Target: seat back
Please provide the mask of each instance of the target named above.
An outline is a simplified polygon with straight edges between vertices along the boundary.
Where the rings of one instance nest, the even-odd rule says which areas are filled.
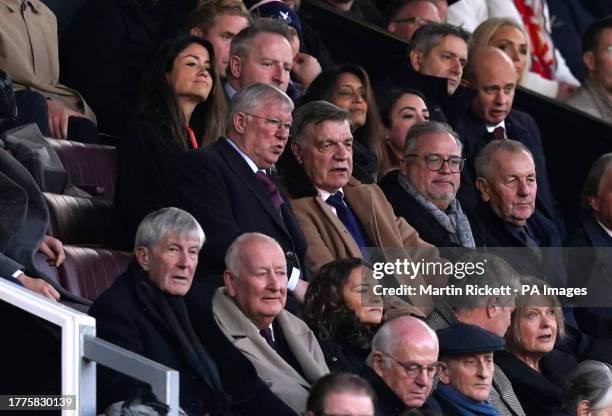
[[[63,244],[102,246],[110,241],[112,206],[112,202],[104,199],[75,197],[61,194],[43,193],[50,215],[50,223],[48,234],[59,239]]]
[[[73,141],[53,139],[48,139],[60,158],[68,174],[72,184],[88,192],[93,196],[112,201],[113,199],[116,174],[116,151],[114,147],[110,146],[91,144],[86,144]]]

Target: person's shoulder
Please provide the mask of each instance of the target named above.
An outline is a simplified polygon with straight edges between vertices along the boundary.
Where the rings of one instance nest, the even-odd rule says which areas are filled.
[[[313,334],[312,331],[304,321],[290,312],[285,309],[283,309],[276,318],[279,319],[279,322],[284,328],[289,329],[293,332],[297,334]]]
[[[117,305],[126,305],[132,296],[131,289],[130,278],[127,272],[120,275],[111,286],[99,295],[94,301],[89,310],[89,314],[95,317],[102,312],[117,311],[124,308]]]

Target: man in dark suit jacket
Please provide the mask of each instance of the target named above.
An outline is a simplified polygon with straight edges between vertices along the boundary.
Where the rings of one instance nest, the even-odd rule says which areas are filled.
[[[609,301],[612,290],[612,152],[603,155],[594,163],[587,176],[583,192],[583,205],[587,210],[581,217],[578,225],[566,240],[565,244],[568,248],[568,274],[570,286],[587,287],[589,292],[589,297],[584,307],[575,309],[576,318],[582,330],[594,337],[608,340],[612,339],[612,306]]]
[[[258,83],[241,90],[231,101],[227,121],[227,137],[206,148],[186,153],[184,159],[185,169],[181,169],[171,180],[175,180],[176,205],[193,214],[209,236],[209,241],[200,254],[200,265],[197,276],[218,276],[214,283],[218,286],[222,286],[221,275],[224,270],[224,256],[232,241],[238,236],[247,232],[259,232],[270,236],[277,240],[283,249],[287,263],[290,289],[297,298],[302,297],[306,283],[297,277],[304,274],[304,260],[306,245],[301,231],[296,222],[290,206],[279,193],[269,173],[283,151],[288,139],[293,104],[290,98],[276,87]]]
[[[479,49],[470,56],[467,74],[471,84],[476,90],[476,96],[473,101],[471,109],[454,126],[464,145],[464,155],[467,164],[462,174],[462,184],[459,197],[465,207],[474,207],[479,199],[475,186],[475,175],[474,160],[482,148],[489,142],[497,138],[504,138],[516,140],[524,144],[532,153],[536,168],[538,185],[537,199],[538,209],[546,216],[554,221],[560,233],[564,232],[563,222],[554,205],[554,199],[548,177],[544,152],[541,142],[539,130],[535,122],[528,114],[512,109],[517,77],[515,68],[508,56],[497,48],[487,47]]]
[[[461,143],[457,134],[447,124],[431,121],[413,126],[409,131],[404,152],[404,157],[401,161],[399,170],[390,172],[381,180],[380,187],[393,207],[396,214],[405,218],[417,231],[422,239],[438,247],[465,247],[474,248],[476,244],[469,219],[456,198],[456,194],[459,188],[461,171],[464,165],[464,160],[461,156]]]
[[[58,300],[61,292],[63,298],[78,301],[66,291],[38,270],[34,262],[34,257],[38,250],[47,256],[51,265],[57,267],[64,261],[64,254],[62,245],[59,240],[45,235],[49,222],[49,215],[41,192],[34,180],[25,168],[5,150],[0,150],[0,277],[8,279],[51,299]]]
[[[198,259],[198,252],[206,239],[202,229],[192,215],[178,208],[164,208],[147,215],[136,232],[135,259],[126,272],[119,276],[112,286],[96,299],[89,312],[97,321],[97,334],[101,338],[179,371],[179,404],[189,416],[208,414],[221,416],[225,415],[248,414],[254,409],[266,414],[297,415],[274,395],[258,376],[254,367],[225,337],[212,317],[211,300],[204,297],[206,291],[197,291],[194,298],[200,306],[197,310],[197,317],[192,320],[188,313],[192,311],[183,298],[190,290]],[[100,413],[110,404],[128,399],[145,386],[127,375],[99,367],[98,405]]]
[[[535,208],[536,193],[538,188],[535,163],[531,153],[524,144],[514,140],[495,140],[486,145],[476,158],[475,167],[477,176],[476,183],[483,202],[479,207],[477,218],[481,222],[483,235],[480,236],[486,247],[501,247],[499,254],[510,263],[519,273],[531,275],[544,279],[551,285],[557,287],[566,287],[567,281],[565,270],[561,257],[561,241],[555,225]]]

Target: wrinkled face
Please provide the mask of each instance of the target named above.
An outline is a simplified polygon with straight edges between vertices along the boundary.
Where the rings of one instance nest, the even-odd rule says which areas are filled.
[[[412,2],[407,4],[398,12],[396,17],[391,21],[387,27],[388,31],[406,40],[410,40],[414,32],[423,25],[430,23],[437,23],[441,22],[437,6],[430,1],[420,1],[418,2]]]
[[[519,327],[517,335],[519,340],[519,347],[524,351],[529,353],[544,354],[550,352],[554,346],[557,334],[557,314],[561,313],[560,308],[541,306],[529,306],[518,312],[515,318],[519,320]],[[545,304],[540,300],[539,302],[532,302],[535,304]]]
[[[191,286],[198,261],[198,255],[200,248],[200,240],[182,236],[178,236],[174,233],[170,233],[150,248],[142,247],[137,248],[136,253],[137,260],[141,267],[148,272],[149,279],[162,291],[174,295],[183,296],[187,293]]]
[[[466,42],[462,39],[453,35],[449,35],[442,38],[440,42],[434,47],[426,55],[419,51],[412,51],[416,55],[411,60],[412,65],[417,72],[433,76],[444,78],[448,79],[448,94],[452,95],[460,84],[463,72],[463,69],[467,62],[467,56],[468,50]]]
[[[255,239],[244,243],[241,249],[240,258],[240,266],[236,276],[226,271],[224,277],[226,287],[229,295],[248,318],[260,329],[266,328],[283,309],[286,302],[286,293],[288,281],[284,254],[279,245],[263,240]]]
[[[173,63],[172,68],[166,75],[166,79],[170,87],[176,95],[179,102],[186,100],[198,102],[206,100],[210,92],[213,85],[213,80],[210,73],[211,64],[208,50],[199,44],[193,43],[188,46],[178,54]]]
[[[483,402],[488,398],[492,383],[494,368],[493,355],[492,351],[487,353],[479,353],[449,358],[446,363],[447,367],[444,371],[447,377],[443,380],[447,385],[449,380],[451,385],[466,396],[477,402]]]
[[[351,73],[342,73],[337,77],[335,89],[330,101],[340,108],[348,112],[351,123],[357,128],[362,127],[366,122],[368,104],[366,100],[366,88],[358,77]]]
[[[612,416],[612,405],[610,405],[603,408],[602,408],[595,410],[591,410],[590,412],[590,416]]]
[[[429,376],[425,370],[419,371],[416,376],[410,376],[407,372],[405,366],[410,366],[416,364],[426,367],[437,362],[438,352],[438,346],[437,339],[423,340],[410,340],[405,338],[394,343],[390,353],[395,359],[382,355],[384,361],[381,366],[374,366],[374,371],[384,380],[387,385],[406,406],[410,408],[420,408],[432,391],[433,380],[433,376]]]
[[[403,94],[392,107],[390,120],[391,124],[390,128],[385,128],[386,135],[392,148],[399,154],[403,153],[405,143],[406,135],[409,129],[415,124],[429,120],[429,111],[425,103],[421,97],[411,94]]]
[[[512,107],[515,90],[518,76],[514,67],[509,62],[497,60],[498,65],[477,65],[475,69],[477,94],[474,100],[474,109],[476,114],[489,126],[494,126],[498,124],[506,118]]]
[[[601,180],[600,190],[597,197],[589,197],[588,200],[589,204],[593,210],[595,216],[597,220],[610,230],[612,230],[612,168],[608,168]]]
[[[375,283],[372,276],[368,273],[365,273],[365,269],[362,265],[351,271],[347,280],[342,288],[341,295],[348,309],[354,311],[359,321],[365,324],[380,324],[383,314],[382,298],[373,294],[373,286]]]
[[[213,46],[215,54],[217,71],[220,77],[225,77],[227,67],[229,63],[229,53],[231,40],[243,29],[248,26],[248,20],[242,16],[225,14],[217,17],[214,24],[210,27],[203,37],[209,41]]]
[[[500,27],[492,36],[489,42],[489,46],[493,46],[498,48],[505,52],[509,56],[513,63],[517,74],[520,79],[526,67],[528,60],[528,48],[527,41],[522,33],[518,28],[508,25]]]
[[[290,123],[292,119],[291,111],[277,100],[271,99],[267,99],[262,101],[252,113],[237,113],[234,117],[234,127],[237,133],[237,137],[233,138],[238,147],[248,156],[252,159],[259,169],[266,169],[271,167],[278,159],[283,151],[288,139],[289,129],[282,125],[269,120],[279,120],[283,123]]]
[[[317,125],[311,124],[306,127],[304,133],[304,141],[301,148],[295,141],[292,145],[292,149],[298,161],[303,167],[314,186],[327,192],[334,193],[347,184],[352,174],[352,160],[353,140],[348,121],[336,121],[328,120]]]
[[[612,28],[608,28],[601,33],[597,48],[594,52],[589,52],[585,53],[585,63],[588,69],[589,77],[593,79],[603,87],[608,94],[612,94]]]
[[[358,394],[360,392],[344,391],[342,392],[329,394],[326,399],[324,405],[323,414],[328,415],[361,416],[374,416],[374,406],[371,398],[365,394]]]
[[[283,35],[268,33],[261,33],[252,38],[251,47],[246,57],[241,58],[235,55],[230,57],[231,71],[233,76],[238,79],[240,89],[244,88],[258,82],[273,85],[286,92],[289,81],[289,76],[293,63],[293,56],[291,46],[288,40]]]
[[[483,181],[479,178],[481,194],[482,199],[489,204],[498,217],[517,226],[523,226],[535,210],[535,204],[537,188],[535,165],[529,154],[523,151],[512,153],[505,151],[500,151],[493,158],[491,162],[490,179]]]
[[[418,139],[418,144],[414,152],[415,156],[406,158],[401,164],[401,172],[406,176],[413,187],[428,200],[435,204],[439,209],[446,209],[455,197],[460,184],[460,173],[455,173],[451,172],[448,162],[445,162],[438,171],[432,171],[427,167],[425,155],[439,155],[444,159],[448,159],[451,157],[462,157],[454,137],[445,132],[443,133],[431,133],[423,136]]]

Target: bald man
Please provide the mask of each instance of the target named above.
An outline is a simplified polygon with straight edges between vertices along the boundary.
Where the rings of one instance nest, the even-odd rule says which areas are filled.
[[[532,117],[525,113],[512,108],[517,81],[517,74],[511,59],[500,49],[492,47],[482,47],[473,51],[469,59],[466,75],[471,86],[476,92],[471,108],[457,123],[455,129],[463,142],[466,165],[461,177],[462,181],[459,196],[461,203],[470,208],[479,200],[475,185],[475,176],[474,161],[476,156],[486,144],[495,139],[512,139],[520,141],[530,150],[534,157],[538,181],[537,204],[546,217],[553,220],[560,233],[563,234],[564,228],[561,217],[554,205],[555,200],[550,187],[539,129]]]
[[[432,390],[433,378],[440,373],[441,365],[438,361],[439,346],[436,333],[420,319],[405,315],[387,322],[378,331],[373,339],[371,352],[367,360],[367,365],[362,371],[360,375],[370,382],[377,394],[376,415],[397,415],[408,409],[420,408],[439,410],[438,406],[433,399],[429,398]]]

